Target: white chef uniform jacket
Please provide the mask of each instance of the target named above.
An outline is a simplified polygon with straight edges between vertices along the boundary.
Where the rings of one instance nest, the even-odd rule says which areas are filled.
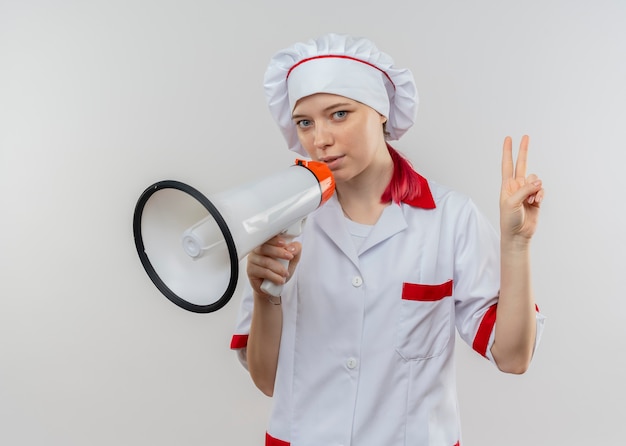
[[[335,196],[308,217],[300,239],[303,247],[300,263],[282,294],[283,326],[273,400],[273,408],[266,436],[266,446],[458,446],[461,440],[454,367],[455,326],[461,338],[482,355],[493,361],[490,351],[493,340],[500,279],[499,240],[493,228],[469,198],[419,177],[422,181],[420,197],[411,203],[393,204],[386,208],[357,252],[338,201]],[[253,300],[249,285],[244,294],[231,348],[238,350],[245,366],[245,348],[249,329]],[[537,341],[543,326],[543,316],[537,312]]]

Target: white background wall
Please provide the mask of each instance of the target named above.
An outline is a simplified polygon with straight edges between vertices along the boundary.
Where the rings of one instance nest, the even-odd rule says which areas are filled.
[[[218,313],[203,315],[186,312],[163,298],[145,275],[134,248],[131,224],[135,202],[145,187],[166,177],[184,181],[210,193],[283,169],[293,160],[266,109],[261,82],[267,61],[276,50],[330,30],[368,36],[416,75],[421,101],[417,124],[397,145],[425,176],[468,193],[497,225],[500,151],[504,136],[531,135],[530,169],[544,178],[547,195],[533,249],[534,284],[539,305],[549,321],[531,370],[524,376],[503,376],[463,344],[458,347],[458,380],[466,446],[622,445],[626,362],[626,299],[622,288],[625,271],[624,160],[626,130],[626,2],[619,0],[437,1],[393,0],[372,4],[360,0],[299,2],[156,0],[69,1],[0,0],[0,444],[74,446],[261,445],[270,401],[257,391],[228,348],[239,297]]]

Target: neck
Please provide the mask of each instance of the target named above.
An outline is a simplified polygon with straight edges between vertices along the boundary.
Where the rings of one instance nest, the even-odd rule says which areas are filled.
[[[390,181],[393,174],[393,162],[387,152],[387,158],[381,162],[373,164],[367,171],[349,181],[336,185],[337,197],[347,217],[356,222],[366,224],[375,224],[385,208],[391,203],[381,203],[381,197]]]

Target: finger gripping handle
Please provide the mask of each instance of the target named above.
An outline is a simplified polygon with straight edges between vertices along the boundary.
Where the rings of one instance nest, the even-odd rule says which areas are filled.
[[[288,239],[292,239],[297,236],[301,234],[307,217],[304,217],[287,228],[281,232],[282,236]],[[283,289],[283,284],[276,284],[266,279],[261,286],[261,291],[274,297],[280,297]],[[285,259],[277,259],[281,264],[283,266],[287,269],[289,265],[289,260]]]
[[[277,284],[267,279],[261,284],[261,291],[274,297],[280,297],[283,289],[283,284]],[[278,259],[281,264],[286,268],[287,268],[289,264],[289,260],[285,259]]]

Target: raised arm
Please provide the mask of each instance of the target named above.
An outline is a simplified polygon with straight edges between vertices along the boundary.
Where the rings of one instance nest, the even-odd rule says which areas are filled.
[[[534,174],[526,175],[529,136],[524,136],[521,141],[516,162],[513,164],[512,141],[510,137],[505,138],[502,155],[502,185],[500,199],[501,258],[501,282],[500,295],[497,311],[495,339],[491,352],[499,368],[507,373],[525,373],[532,357],[536,333],[536,310],[531,281],[530,242],[536,230],[540,208],[544,193],[541,180]]]

